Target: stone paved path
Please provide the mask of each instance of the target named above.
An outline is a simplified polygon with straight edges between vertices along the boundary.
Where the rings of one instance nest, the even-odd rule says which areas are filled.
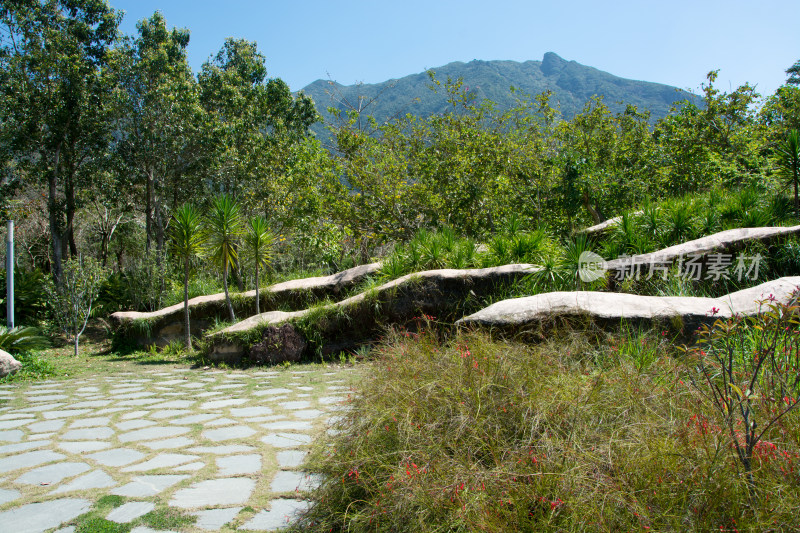
[[[87,378],[74,381],[54,381],[0,386],[0,531],[17,533],[72,532],[91,516],[125,524],[135,533],[153,532],[154,517],[167,511],[196,517],[195,523],[169,530],[184,532],[281,529],[297,511],[306,507],[302,492],[314,486],[315,479],[298,469],[315,434],[324,431],[335,410],[342,409],[356,371],[345,367],[299,366],[276,370],[250,372],[170,368]]]

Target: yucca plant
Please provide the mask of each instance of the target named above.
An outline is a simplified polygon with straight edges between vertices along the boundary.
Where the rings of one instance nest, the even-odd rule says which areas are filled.
[[[800,134],[797,129],[790,131],[785,141],[780,144],[777,149],[779,169],[786,179],[789,184],[793,186],[794,192],[794,200],[795,216],[800,220],[800,198],[798,189],[800,185]]]
[[[260,315],[260,298],[259,273],[261,267],[268,267],[272,259],[272,247],[274,240],[274,235],[270,232],[268,224],[265,218],[258,216],[248,220],[244,237],[244,244],[250,259],[254,262],[255,268],[256,313]]]
[[[189,285],[190,267],[192,259],[201,255],[205,249],[205,236],[201,212],[197,207],[191,204],[184,204],[173,214],[173,223],[171,227],[172,235],[172,241],[175,253],[183,264],[184,270],[183,290],[184,304],[184,320],[185,346],[189,352],[192,348],[188,302],[189,298]]]
[[[689,204],[681,201],[675,201],[666,207],[664,221],[665,229],[662,241],[662,246],[669,246],[687,241],[692,237],[694,230],[694,221]]]
[[[213,259],[222,270],[223,286],[227,305],[231,322],[236,320],[229,293],[228,282],[229,267],[235,267],[238,260],[238,245],[242,230],[242,222],[240,206],[232,197],[226,194],[221,194],[213,199],[210,211],[207,216],[206,223],[209,246]]]
[[[0,326],[0,349],[13,354],[28,351],[42,349],[49,347],[50,343],[46,337],[40,335],[39,330],[35,328],[18,326],[10,329],[4,326]]]

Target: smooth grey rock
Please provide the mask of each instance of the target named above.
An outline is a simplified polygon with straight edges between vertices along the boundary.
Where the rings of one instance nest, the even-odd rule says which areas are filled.
[[[144,440],[151,441],[155,439],[178,436],[188,432],[190,428],[178,427],[156,426],[158,427],[149,427],[123,434],[118,436],[119,442],[146,441]]]
[[[218,468],[218,476],[227,477],[241,475],[258,473],[261,469],[261,455],[257,454],[249,454],[247,455],[237,455],[226,457],[218,457],[216,461]]]
[[[70,427],[75,428],[105,427],[109,425],[110,421],[109,417],[96,417],[90,418],[81,419],[74,421]]]
[[[150,412],[147,410],[137,410],[124,414],[119,417],[123,420],[140,419],[146,416]]]
[[[256,396],[264,396],[284,394],[288,394],[292,392],[290,389],[282,388],[271,388],[269,389],[261,390],[257,390],[252,393]]]
[[[137,450],[125,448],[117,448],[85,456],[105,466],[114,467],[124,466],[140,460],[146,456]]]
[[[48,440],[36,440],[38,441],[20,442],[22,443],[11,444],[0,446],[0,456],[5,456],[5,455],[42,447],[50,444],[52,442]]]
[[[18,483],[32,485],[42,485],[40,484],[54,485],[66,478],[75,476],[84,473],[90,469],[89,465],[85,463],[67,462],[61,462],[50,465],[39,467],[29,471],[19,477],[14,481]]]
[[[240,399],[232,398],[234,399],[217,400],[209,401],[201,404],[200,408],[204,410],[211,410],[226,407],[244,404],[249,400],[245,399]]]
[[[301,466],[308,453],[307,451],[297,450],[284,450],[277,452],[276,457],[278,464],[281,468],[293,468]]]
[[[4,377],[8,375],[16,373],[23,365],[18,361],[9,353],[3,350],[0,350],[0,377]]]
[[[4,472],[8,472],[22,468],[29,468],[41,465],[45,463],[62,460],[66,456],[49,450],[37,450],[0,458],[0,473]]]
[[[308,509],[310,504],[306,501],[299,500],[278,499],[270,501],[270,510],[262,510],[240,528],[246,530],[263,530],[270,531],[285,527],[291,523],[298,515]]]
[[[319,485],[319,477],[303,472],[282,470],[277,472],[270,485],[270,490],[277,493],[284,492],[311,491]]]
[[[311,437],[305,434],[293,433],[279,433],[277,434],[271,434],[264,436],[261,440],[265,443],[280,448],[291,448],[311,443]]]
[[[36,419],[30,419],[12,420],[0,421],[0,430],[12,429],[20,427],[32,422]]]
[[[15,442],[20,442],[25,434],[20,430],[8,430],[6,431],[0,431],[0,441]]]
[[[150,512],[155,508],[155,504],[151,502],[128,502],[112,510],[106,517],[107,520],[119,523],[128,523]]]
[[[189,488],[177,490],[168,505],[185,509],[220,505],[234,505],[245,504],[249,499],[255,487],[255,481],[248,478],[225,478],[198,482]]]
[[[92,505],[90,501],[82,499],[66,498],[37,503],[29,504],[0,513],[0,523],[5,531],[16,533],[42,533],[89,511]]]
[[[539,323],[557,316],[587,316],[602,320],[654,320],[665,321],[676,318],[692,323],[707,322],[737,314],[747,316],[758,313],[762,308],[760,303],[771,295],[778,301],[787,303],[800,284],[800,277],[786,277],[732,293],[720,298],[643,296],[634,294],[593,292],[589,291],[546,293],[528,297],[500,301],[458,321],[457,325],[489,326],[502,328],[526,326]],[[712,313],[712,309],[717,309],[717,313]]]
[[[88,409],[68,409],[64,410],[48,411],[43,413],[44,418],[49,420],[53,419],[68,418],[82,415],[91,411]]]
[[[94,452],[108,448],[112,445],[108,442],[102,441],[68,441],[66,442],[60,442],[56,445],[61,449],[69,453],[78,454],[82,454],[90,452]]]
[[[237,421],[232,419],[226,418],[218,418],[220,419],[210,421],[205,424],[206,426],[210,427],[227,426],[237,424]]]
[[[235,439],[243,439],[251,436],[257,432],[248,426],[233,426],[231,427],[227,427],[204,431],[201,436],[206,439],[219,442],[220,441]]]
[[[213,509],[201,511],[196,511],[190,514],[196,515],[197,519],[195,526],[202,529],[216,531],[220,529],[226,524],[235,518],[243,508],[241,507],[236,507],[232,508],[227,508]]]
[[[178,416],[188,415],[191,411],[184,409],[166,409],[164,410],[159,410],[151,412],[150,417],[154,419],[159,419],[172,418]]]
[[[165,475],[145,475],[134,477],[130,483],[114,489],[110,493],[115,495],[139,498],[153,496],[159,493],[165,489],[191,476],[185,475],[167,474]]]
[[[69,483],[54,490],[52,494],[81,490],[97,488],[107,488],[115,486],[117,483],[107,474],[100,470],[93,470],[87,474],[77,478]]]
[[[195,460],[199,458],[198,456],[194,455],[167,453],[162,453],[157,455],[153,458],[145,462],[123,468],[121,472],[131,472],[144,471],[175,466]]]

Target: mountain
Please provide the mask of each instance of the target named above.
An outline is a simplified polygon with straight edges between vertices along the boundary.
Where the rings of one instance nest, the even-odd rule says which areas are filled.
[[[488,61],[454,62],[434,69],[437,80],[444,82],[449,77],[453,79],[463,78],[465,85],[480,99],[487,98],[495,102],[500,109],[507,109],[516,104],[517,95],[510,92],[512,85],[527,95],[533,96],[549,89],[554,93],[550,104],[559,108],[564,118],[571,118],[582,109],[587,100],[595,95],[603,95],[605,104],[614,112],[623,111],[627,104],[635,104],[640,110],[649,109],[653,121],[665,116],[674,102],[689,98],[698,103],[700,97],[668,85],[627,79],[572,61],[568,61],[549,51],[541,61]],[[359,97],[365,103],[375,99],[366,109],[367,114],[374,116],[379,123],[410,113],[417,116],[426,116],[447,111],[446,95],[441,87],[437,94],[430,89],[431,83],[426,71],[380,83],[370,84],[342,85],[333,81],[317,80],[301,90],[313,98],[321,115],[328,121],[332,118],[327,111],[328,107],[344,108],[331,96],[357,104]],[[318,136],[326,140],[330,135],[322,124],[317,124],[313,129]]]

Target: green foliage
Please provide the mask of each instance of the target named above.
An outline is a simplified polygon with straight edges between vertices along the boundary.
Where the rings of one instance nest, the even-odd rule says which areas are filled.
[[[6,326],[0,326],[0,349],[13,354],[29,351],[44,349],[50,346],[49,340],[41,335],[38,329],[31,327],[24,327],[18,326],[9,330]]]
[[[188,302],[189,298],[189,280],[191,263],[192,259],[203,254],[205,250],[205,243],[206,239],[200,210],[192,204],[184,204],[173,214],[172,241],[174,252],[183,264],[184,312],[184,336],[186,350],[191,351],[191,333]]]
[[[779,170],[789,184],[793,187],[795,214],[796,218],[800,219],[800,192],[797,190],[800,186],[800,132],[796,129],[789,132],[785,141],[778,146],[777,150]]]
[[[4,383],[28,381],[34,381],[57,376],[64,372],[59,369],[48,359],[42,356],[39,352],[23,351],[14,354],[15,359],[22,365],[19,371],[13,374],[0,378],[0,383]]]
[[[226,194],[221,194],[213,199],[211,208],[206,217],[206,224],[208,239],[208,244],[212,259],[222,270],[223,285],[231,321],[235,321],[235,317],[228,290],[228,276],[229,268],[235,268],[238,261],[238,245],[243,227],[240,205],[230,196]]]
[[[47,309],[47,296],[45,290],[45,275],[41,270],[37,269],[30,270],[15,268],[14,277],[14,299],[15,323],[29,323],[45,319]],[[7,310],[6,301],[7,289],[5,279],[5,268],[0,273],[0,318],[5,319]]]
[[[269,267],[272,257],[272,247],[275,239],[269,228],[267,221],[262,217],[254,217],[248,220],[243,240],[248,257],[255,267],[256,313],[260,315],[260,290],[259,277],[260,269]]]

